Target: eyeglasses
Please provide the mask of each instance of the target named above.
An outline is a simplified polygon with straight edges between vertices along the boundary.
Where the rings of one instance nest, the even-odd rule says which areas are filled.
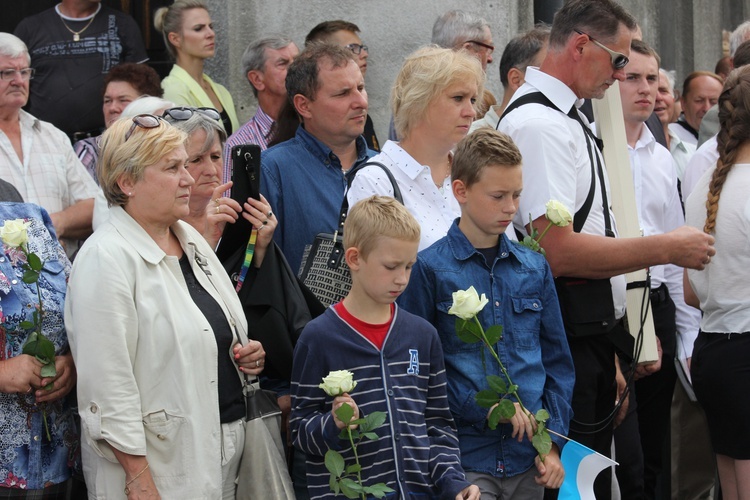
[[[614,51],[605,46],[586,33],[575,29],[573,30],[579,34],[587,36],[592,43],[609,53],[611,60],[611,64],[614,70],[618,70],[622,69],[629,63],[629,58],[625,55],[619,52]]]
[[[351,51],[356,55],[360,55],[362,51],[368,52],[369,54],[369,50],[367,46],[362,44],[352,43],[347,45],[344,47],[348,49]]]
[[[490,54],[495,50],[495,46],[482,42],[474,40],[467,40],[466,44],[467,43],[472,43],[484,48],[488,50]]]
[[[175,107],[164,110],[162,117],[171,119],[177,121],[184,121],[190,119],[196,112],[212,120],[221,121],[221,115],[216,109],[209,107]]]
[[[21,80],[26,81],[33,79],[35,73],[35,69],[31,68],[20,69],[22,70],[10,69],[0,70],[0,79],[6,81],[15,79],[16,74],[20,74]]]
[[[133,117],[132,120],[132,124],[130,128],[126,134],[123,142],[126,142],[131,136],[137,127],[148,129],[158,128],[160,124],[163,119],[157,116],[149,114],[141,114]]]

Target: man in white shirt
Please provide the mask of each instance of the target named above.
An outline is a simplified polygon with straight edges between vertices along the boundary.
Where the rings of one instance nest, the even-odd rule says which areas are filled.
[[[655,499],[657,478],[662,469],[662,457],[669,432],[670,410],[676,375],[674,360],[676,348],[676,334],[680,334],[685,345],[692,345],[698,333],[700,315],[697,310],[685,304],[683,296],[682,268],[670,264],[650,266],[651,304],[657,337],[662,351],[661,365],[645,366],[636,371],[635,393],[637,401],[637,414],[644,469],[637,482],[642,481],[643,490],[636,495],[648,499]],[[652,112],[660,83],[658,54],[641,40],[632,40],[630,59],[625,69],[626,79],[619,85],[640,226],[646,236],[667,233],[685,224],[677,188],[677,177],[673,160],[669,152],[657,142],[645,123]],[[618,480],[622,489],[634,484],[624,484],[618,468]],[[635,498],[632,491],[627,496],[623,490],[623,498]]]
[[[723,86],[723,80],[717,74],[707,71],[694,71],[687,76],[683,84],[683,92],[680,101],[683,112],[675,123],[670,124],[669,128],[673,131],[684,141],[697,146],[700,126],[704,116],[712,106],[716,105]]]
[[[86,238],[91,232],[94,200],[98,187],[77,157],[66,135],[49,123],[41,121],[21,109],[28,101],[30,80],[33,76],[28,51],[23,41],[12,35],[3,32],[0,36],[0,177],[14,185],[26,202],[36,203],[48,211],[59,239],[65,240],[69,256],[76,249],[76,240]]]
[[[540,233],[547,227],[545,204],[552,198],[559,200],[573,213],[579,214],[574,223],[562,228],[553,226],[541,242],[560,290],[567,278],[570,303],[561,303],[576,371],[576,382],[572,403],[575,415],[571,425],[571,437],[608,456],[610,452],[615,401],[617,397],[615,382],[615,349],[610,336],[617,328],[607,322],[608,331],[588,336],[577,336],[598,320],[593,317],[578,318],[570,316],[574,305],[587,316],[595,312],[607,318],[621,318],[625,311],[625,281],[621,274],[650,266],[672,262],[682,266],[703,268],[714,252],[711,237],[691,228],[682,227],[663,235],[623,239],[616,239],[614,218],[609,206],[608,181],[599,149],[578,109],[584,98],[601,98],[615,80],[623,80],[635,19],[613,0],[568,0],[555,15],[547,55],[539,69],[527,68],[525,83],[516,93],[509,107],[533,94],[546,100],[548,104],[533,102],[510,111],[497,127],[512,137],[522,153],[525,183],[519,211],[514,223],[517,229],[529,232],[528,216]],[[611,293],[599,293],[582,308],[572,289],[572,282],[587,282],[593,287],[607,286],[611,278]],[[595,493],[598,499],[609,499],[611,476],[605,470],[595,482]]]

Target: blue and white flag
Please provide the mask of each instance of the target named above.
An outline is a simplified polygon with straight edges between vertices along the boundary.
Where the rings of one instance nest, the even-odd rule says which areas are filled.
[[[563,448],[561,459],[565,472],[565,479],[559,490],[558,500],[595,500],[593,488],[595,479],[602,470],[613,465],[617,465],[616,462],[573,440],[569,440]]]

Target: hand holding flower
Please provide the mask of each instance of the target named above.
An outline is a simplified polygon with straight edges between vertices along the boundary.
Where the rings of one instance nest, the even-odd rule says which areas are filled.
[[[333,400],[331,413],[338,429],[341,430],[345,428],[346,424],[339,417],[336,412],[343,404],[347,404],[352,408],[353,414],[353,420],[358,420],[360,417],[358,407],[352,398],[346,392],[340,396],[338,396]],[[353,430],[357,428],[359,424],[350,424],[349,429]]]

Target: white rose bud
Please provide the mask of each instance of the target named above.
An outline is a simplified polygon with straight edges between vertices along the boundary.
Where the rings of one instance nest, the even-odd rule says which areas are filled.
[[[331,371],[327,376],[323,378],[323,382],[318,386],[328,395],[332,397],[336,397],[352,391],[356,387],[357,382],[353,380],[353,373],[347,370]]]
[[[549,200],[546,205],[546,218],[554,225],[560,227],[564,227],[568,225],[572,222],[572,215],[564,204],[556,200]]]
[[[472,285],[469,289],[456,291],[452,295],[453,299],[453,303],[448,313],[459,317],[465,320],[470,320],[482,310],[489,301],[483,293],[480,298],[475,288]]]
[[[26,222],[21,219],[15,219],[4,222],[6,223],[0,228],[0,239],[9,246],[14,247],[20,247],[28,242],[28,238],[27,229],[31,223]]]

